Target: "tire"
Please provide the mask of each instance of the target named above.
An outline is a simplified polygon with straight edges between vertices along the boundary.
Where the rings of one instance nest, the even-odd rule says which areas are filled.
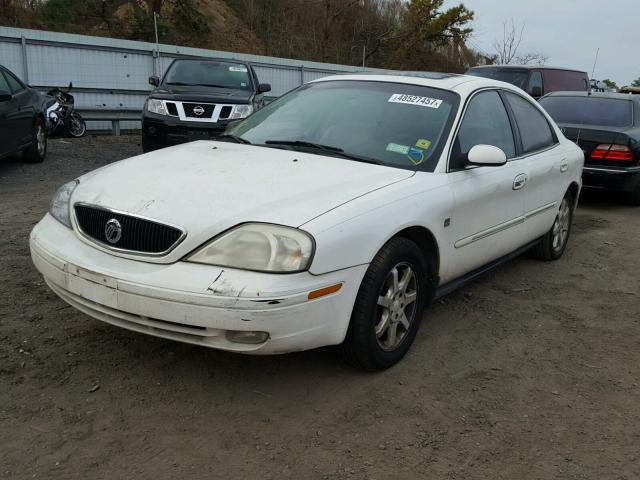
[[[84,120],[79,113],[73,111],[70,115],[67,126],[68,128],[68,132],[71,137],[78,138],[83,137],[86,133],[86,124]]]
[[[345,341],[341,346],[342,353],[348,362],[358,368],[369,371],[377,371],[386,369],[394,365],[404,357],[414,340],[420,325],[422,313],[430,295],[430,284],[427,273],[428,268],[423,254],[416,244],[407,239],[398,237],[391,240],[384,245],[371,263],[364,277],[357,295]],[[412,272],[411,276],[407,277],[407,272]],[[394,270],[397,275],[394,282]]]
[[[640,180],[635,186],[633,190],[625,193],[623,198],[625,203],[630,206],[636,207],[640,206]]]
[[[566,249],[570,235],[574,208],[574,199],[571,192],[567,192],[562,201],[552,227],[542,238],[540,242],[530,251],[531,256],[537,259],[545,261],[554,261],[559,259],[563,254]]]
[[[41,118],[37,117],[35,124],[35,129],[34,133],[35,139],[34,143],[30,146],[23,150],[23,157],[26,162],[33,163],[40,163],[45,160],[47,149],[47,137],[44,122]]]

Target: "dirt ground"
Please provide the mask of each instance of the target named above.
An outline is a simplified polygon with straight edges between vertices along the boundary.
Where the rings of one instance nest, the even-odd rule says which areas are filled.
[[[70,308],[46,287],[30,261],[27,238],[32,226],[43,216],[56,187],[84,172],[140,152],[138,136],[53,140],[47,162],[35,166],[15,159],[0,163],[0,479],[344,479],[640,479],[640,210],[617,204],[614,198],[592,195],[583,199],[576,216],[568,251],[560,261],[548,264],[520,257],[428,309],[413,349],[401,364],[383,373],[366,374],[342,365],[332,349],[266,358],[245,357],[176,343],[111,327]]]

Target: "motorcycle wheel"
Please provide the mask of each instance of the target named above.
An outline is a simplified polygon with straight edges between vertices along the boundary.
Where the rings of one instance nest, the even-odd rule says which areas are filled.
[[[75,112],[71,112],[68,123],[68,131],[70,136],[77,138],[84,136],[86,132],[86,124],[84,120],[79,113]]]

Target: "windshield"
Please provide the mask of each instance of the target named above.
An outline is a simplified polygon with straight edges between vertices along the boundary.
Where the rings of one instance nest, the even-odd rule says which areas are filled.
[[[416,170],[434,171],[459,100],[457,94],[450,91],[420,86],[397,83],[335,80],[306,85],[284,96],[260,110],[233,128],[229,133],[255,144],[283,147],[326,155],[341,156],[338,152],[385,165]]]
[[[630,126],[632,122],[632,102],[628,100],[609,98],[566,96],[550,96],[542,99],[540,103],[557,123],[599,126],[622,127]]]
[[[512,84],[524,90],[526,89],[529,75],[529,71],[524,69],[504,68],[472,68],[466,74],[498,80]]]
[[[177,60],[170,67],[165,76],[163,83],[167,85],[206,86],[239,89],[251,89],[251,84],[247,66],[238,63],[221,61],[200,60]]]

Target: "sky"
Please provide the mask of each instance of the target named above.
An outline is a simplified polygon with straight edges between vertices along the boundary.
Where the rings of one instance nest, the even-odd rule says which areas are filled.
[[[469,43],[472,47],[491,54],[495,54],[494,41],[502,36],[503,22],[513,20],[518,27],[526,24],[519,54],[539,53],[549,57],[546,65],[579,69],[587,72],[591,78],[597,49],[601,48],[593,77],[599,80],[608,78],[623,86],[640,77],[640,32],[637,0],[457,0],[445,0],[444,9],[461,3],[475,12],[474,33]]]

